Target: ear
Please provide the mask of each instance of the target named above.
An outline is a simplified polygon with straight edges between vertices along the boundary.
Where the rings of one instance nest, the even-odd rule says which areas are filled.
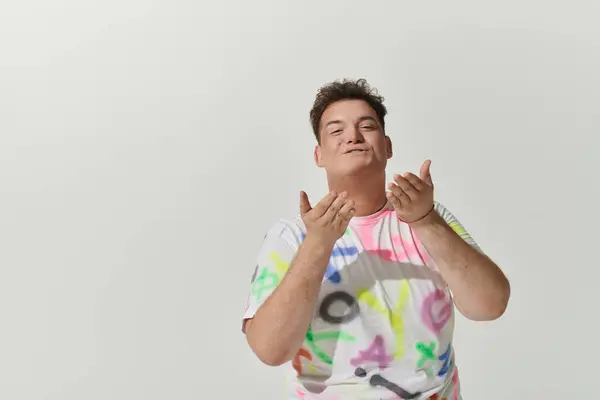
[[[319,168],[323,168],[324,167],[320,145],[316,145],[314,149],[314,159],[315,163]]]
[[[385,137],[386,151],[387,159],[390,159],[393,155],[392,146],[392,142],[389,136],[386,135]]]

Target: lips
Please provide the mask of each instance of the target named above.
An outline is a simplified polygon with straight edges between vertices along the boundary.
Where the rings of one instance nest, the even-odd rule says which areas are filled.
[[[361,153],[367,151],[366,149],[350,149],[345,152],[345,154],[357,153]]]

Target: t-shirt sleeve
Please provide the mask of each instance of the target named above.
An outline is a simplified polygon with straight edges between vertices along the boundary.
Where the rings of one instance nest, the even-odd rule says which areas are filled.
[[[435,202],[435,209],[438,213],[449,226],[466,242],[471,246],[480,252],[484,253],[482,250],[472,237],[454,215],[446,208],[442,204]]]
[[[251,277],[248,297],[245,311],[243,317],[242,330],[245,331],[245,322],[253,317],[260,307],[269,297],[274,291],[281,281],[287,272],[299,246],[301,233],[298,227],[292,226],[289,222],[278,221],[266,234],[258,253]]]

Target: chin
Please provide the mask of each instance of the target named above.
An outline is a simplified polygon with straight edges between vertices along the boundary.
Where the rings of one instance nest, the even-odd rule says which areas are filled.
[[[344,176],[360,176],[368,174],[372,174],[382,169],[375,165],[371,164],[361,164],[357,163],[354,165],[350,165],[346,166],[338,171],[339,175]]]

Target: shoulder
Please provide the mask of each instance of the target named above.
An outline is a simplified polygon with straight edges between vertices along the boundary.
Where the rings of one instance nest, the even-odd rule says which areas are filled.
[[[269,227],[264,237],[265,241],[282,240],[293,247],[298,247],[302,241],[306,231],[305,227],[300,216],[299,215],[295,217],[284,217],[280,218]]]
[[[464,240],[477,250],[481,252],[482,251],[471,235],[453,213],[452,213],[445,207],[439,203],[434,204],[434,208],[442,218],[450,227],[457,234]]]
[[[442,203],[435,201],[434,202],[434,209],[446,222],[450,222],[454,220],[455,218],[448,208],[445,207]]]
[[[439,213],[447,212],[448,211],[446,207],[441,203],[437,201],[434,201],[434,209]]]

